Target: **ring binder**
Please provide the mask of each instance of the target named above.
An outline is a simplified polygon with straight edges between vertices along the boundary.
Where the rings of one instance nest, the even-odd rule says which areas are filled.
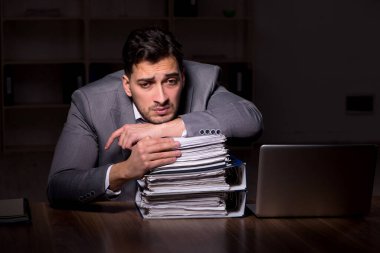
[[[230,158],[228,152],[224,149],[225,137],[221,135],[214,136],[213,135],[185,138],[176,138],[182,144],[180,149],[184,151],[181,160],[169,165],[157,168],[138,181],[138,189],[135,200],[138,207],[143,218],[151,219],[170,218],[207,218],[230,217],[239,217],[244,215],[244,211],[246,196],[246,167],[244,162],[234,158]],[[196,151],[202,150],[201,154]]]

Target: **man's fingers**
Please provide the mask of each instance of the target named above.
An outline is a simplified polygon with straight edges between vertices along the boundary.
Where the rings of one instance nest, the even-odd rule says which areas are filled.
[[[169,158],[175,158],[175,159],[181,156],[181,151],[177,150],[172,150],[174,151],[169,151],[163,152],[153,153],[149,155],[149,159],[150,161],[163,160]]]
[[[125,149],[131,149],[136,143],[140,141],[138,138],[139,137],[135,134],[132,134],[127,136],[124,131],[122,133],[120,136],[118,145],[122,148]],[[149,136],[147,136],[142,139],[148,139],[152,138]]]
[[[145,137],[139,141],[132,134],[127,137],[124,133],[124,129],[120,128],[112,133],[105,145],[105,149],[108,149],[116,138],[120,138],[119,139],[118,145],[124,149],[131,149],[134,144],[139,143],[140,148],[143,148],[145,152],[149,152],[151,153],[163,151],[176,149],[180,147],[180,143],[175,141],[171,138],[153,138],[149,136]]]
[[[174,148],[173,144],[177,147],[177,143],[172,142],[174,143],[159,143],[161,144],[150,146],[155,148],[152,150],[157,150],[157,152],[150,152],[146,154],[145,153],[145,158],[142,159],[146,161],[146,164],[145,162],[146,167],[145,167],[147,171],[161,166],[173,163],[177,160],[177,158],[181,156],[181,151],[179,150],[173,150]]]
[[[105,147],[105,149],[108,149],[112,143],[115,139],[116,138],[117,138],[122,134],[123,130],[124,129],[120,128],[113,132],[107,141]]]
[[[140,141],[137,145],[141,152],[152,153],[162,152],[165,151],[169,151],[177,149],[180,147],[180,143],[176,141],[175,141],[171,138],[152,138],[145,141]]]
[[[150,170],[154,170],[154,168],[155,168],[169,164],[171,164],[175,162],[176,160],[176,158],[172,157],[170,158],[168,158],[156,160],[150,162],[150,165],[148,169]]]

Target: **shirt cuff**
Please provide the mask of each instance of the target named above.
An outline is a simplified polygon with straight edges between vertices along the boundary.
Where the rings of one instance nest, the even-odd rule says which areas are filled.
[[[112,199],[117,197],[121,194],[121,190],[120,190],[116,192],[113,191],[109,189],[109,177],[110,171],[112,167],[112,165],[110,165],[107,170],[105,181],[105,194],[107,198]]]

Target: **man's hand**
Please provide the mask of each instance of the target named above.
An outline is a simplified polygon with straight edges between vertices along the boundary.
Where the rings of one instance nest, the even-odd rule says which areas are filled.
[[[119,138],[118,145],[125,149],[131,149],[133,145],[134,145],[145,137],[149,136],[153,138],[162,137],[180,137],[185,129],[185,126],[181,118],[177,118],[173,120],[165,123],[159,124],[143,123],[145,124],[127,124],[113,132],[107,141],[104,149],[108,149],[116,138]]]
[[[131,149],[133,145],[137,143],[140,140],[147,136],[154,137],[162,137],[162,134],[160,133],[160,129],[159,125],[155,125],[150,123],[146,123],[142,124],[126,124],[122,127],[113,132],[107,141],[106,146],[105,144],[105,149],[108,149],[115,139],[119,137],[118,145],[124,149]]]
[[[157,138],[145,137],[132,147],[131,154],[127,160],[117,164],[114,164],[110,172],[110,189],[115,191],[119,190],[126,181],[133,179],[138,179],[142,177],[152,169],[161,166],[176,162],[177,157],[181,156],[181,152],[178,150],[180,144],[171,138]]]

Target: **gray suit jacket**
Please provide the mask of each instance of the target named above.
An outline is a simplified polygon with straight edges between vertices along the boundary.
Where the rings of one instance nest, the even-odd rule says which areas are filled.
[[[105,151],[104,146],[111,133],[125,124],[136,123],[132,107],[132,102],[123,89],[121,79],[124,71],[118,71],[75,91],[72,96],[72,101],[66,122],[56,147],[48,182],[48,198],[52,204],[57,203],[75,202],[82,203],[105,199],[105,180],[107,168],[111,165],[129,158],[129,150],[122,150],[115,141],[109,150]],[[196,136],[207,130],[218,130],[228,137],[251,137],[261,132],[262,126],[262,118],[260,112],[252,103],[229,92],[223,87],[218,85],[219,67],[211,65],[185,61],[184,65],[186,77],[185,88],[182,92],[180,114],[185,124],[188,136]],[[130,182],[125,184],[121,194],[117,200],[134,199],[135,189],[135,182]]]

